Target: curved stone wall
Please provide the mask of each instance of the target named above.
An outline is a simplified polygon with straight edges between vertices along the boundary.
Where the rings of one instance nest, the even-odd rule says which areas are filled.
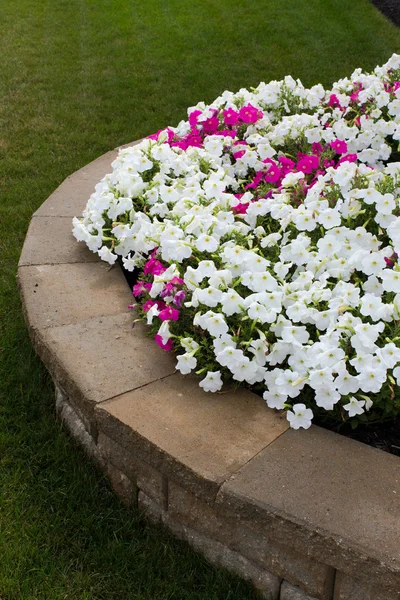
[[[96,183],[109,171],[117,150],[110,152],[68,177],[32,217],[19,263],[18,278],[25,318],[34,347],[56,383],[56,412],[90,457],[106,472],[114,488],[127,505],[145,510],[150,519],[162,523],[203,553],[212,562],[231,569],[254,584],[268,600],[400,600],[400,463],[399,458],[314,426],[306,431],[289,431],[286,419],[268,408],[260,398],[246,390],[217,394],[203,393],[195,379],[175,373],[174,359],[146,336],[143,324],[132,325],[134,317],[127,307],[132,298],[120,268],[103,263],[71,236],[71,218],[81,213]]]

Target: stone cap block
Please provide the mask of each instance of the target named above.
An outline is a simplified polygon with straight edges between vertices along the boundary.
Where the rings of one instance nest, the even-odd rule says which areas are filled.
[[[90,318],[129,312],[128,305],[133,299],[121,270],[118,265],[112,267],[104,262],[84,263],[49,265],[43,265],[20,267],[18,273],[18,281],[21,293],[23,309],[27,321],[32,328],[42,328],[77,323]],[[133,321],[134,314],[130,313]]]
[[[345,572],[357,572],[361,578],[373,579],[388,590],[400,589],[400,464],[397,457],[312,425],[308,431],[289,430],[250,461],[222,487],[216,502],[237,511],[245,519],[250,520],[269,536],[286,536],[294,549]]]
[[[33,331],[33,339],[36,350],[58,385],[77,403],[83,404],[86,408],[169,375],[175,371],[175,362],[169,354],[158,348],[152,339],[144,334],[144,327],[140,322],[132,329],[133,314],[120,314],[89,319],[79,323]]]
[[[289,428],[287,421],[275,412],[267,408],[263,400],[244,389],[233,392],[218,394],[205,393],[198,385],[199,381],[196,377],[186,377],[176,374],[130,392],[101,404],[96,412],[99,428],[109,436],[124,445],[154,467],[182,484],[208,501],[213,500],[222,482],[235,472],[280,435]]]
[[[24,266],[69,263],[90,262],[100,261],[99,256],[90,251],[84,243],[78,243],[72,233],[72,219],[69,217],[33,217],[30,224],[20,258],[19,266]]]

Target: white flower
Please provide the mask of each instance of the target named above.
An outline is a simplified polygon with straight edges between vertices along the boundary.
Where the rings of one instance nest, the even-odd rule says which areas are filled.
[[[160,311],[159,310],[157,304],[155,304],[147,311],[146,315],[147,323],[148,325],[152,324],[154,316],[158,316]]]
[[[363,408],[365,404],[365,400],[357,400],[354,396],[350,397],[350,401],[348,404],[344,405],[344,409],[347,410],[350,417],[354,417],[354,416],[363,414],[364,413],[364,409]]]
[[[219,245],[219,240],[213,236],[209,235],[203,234],[196,240],[195,245],[197,249],[201,252],[207,251],[208,252],[215,252]]]
[[[203,388],[204,391],[209,392],[216,392],[221,389],[223,384],[220,371],[208,371],[206,377],[200,381],[199,386]]]
[[[176,369],[180,371],[182,375],[188,374],[194,369],[196,368],[197,362],[196,358],[192,354],[186,353],[177,357],[177,362]]]
[[[118,257],[114,254],[112,252],[108,247],[104,246],[102,246],[98,251],[98,255],[99,255],[101,259],[107,262],[112,265],[116,262],[117,258]]]
[[[380,276],[382,280],[382,286],[385,291],[399,293],[400,291],[400,272],[390,269],[385,269],[381,272]]]
[[[211,307],[215,307],[221,302],[223,294],[221,290],[210,286],[204,289],[197,289],[197,297],[200,302],[205,305]]]
[[[339,392],[332,386],[328,386],[324,387],[315,389],[315,401],[318,406],[327,410],[333,410],[335,404],[339,401],[341,396]]]
[[[306,343],[309,338],[309,334],[305,326],[295,326],[292,325],[288,326],[284,326],[281,333],[282,340],[287,343],[294,344],[298,346]]]
[[[268,390],[263,393],[263,399],[266,400],[267,404],[269,408],[278,409],[283,409],[285,404],[287,400],[287,396],[283,395],[276,390]]]
[[[205,321],[206,328],[213,337],[218,337],[224,334],[228,333],[228,327],[224,318],[222,314],[218,313],[212,313]]]
[[[242,312],[243,308],[244,299],[233,289],[229,289],[222,294],[221,301],[222,309],[225,315],[230,316],[237,313]]]
[[[184,349],[189,353],[194,352],[200,347],[198,343],[192,338],[188,337],[184,337],[186,338],[181,338],[180,342]]]
[[[385,368],[381,369],[370,369],[366,371],[362,371],[357,377],[358,381],[360,387],[363,392],[372,392],[376,393],[380,391],[382,385],[386,380],[386,369]]]
[[[313,414],[312,410],[307,408],[304,404],[301,403],[293,405],[292,410],[287,410],[287,419],[293,429],[297,429],[302,428],[307,429],[311,426],[312,422]]]
[[[165,319],[161,325],[158,331],[158,335],[161,337],[163,345],[164,344],[165,345],[171,337],[171,334],[169,330],[169,321]]]

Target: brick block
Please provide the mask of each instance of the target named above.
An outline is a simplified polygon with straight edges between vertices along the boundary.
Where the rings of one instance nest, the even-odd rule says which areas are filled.
[[[390,591],[370,585],[366,582],[352,577],[341,572],[337,572],[336,575],[334,593],[334,600],[400,600],[400,577],[398,588]]]
[[[124,505],[129,508],[135,507],[137,503],[137,490],[135,484],[131,481],[128,478],[125,474],[120,471],[110,463],[105,465],[104,466],[104,470],[114,491],[121,499]]]
[[[166,478],[160,473],[143,461],[137,458],[125,448],[100,431],[98,438],[98,448],[101,455],[106,462],[110,462],[128,477],[131,481],[135,482],[137,487],[149,497],[165,508],[167,503],[167,496],[166,492],[167,484]]]
[[[286,581],[283,581],[281,587],[280,596],[280,600],[318,600],[308,595],[299,588],[290,584]]]
[[[293,552],[289,540],[287,544],[284,538],[271,539],[264,533],[255,529],[232,513],[226,510],[221,510],[219,506],[205,503],[170,480],[169,482],[168,497],[169,514],[173,520],[178,521],[189,527],[199,531],[207,537],[217,540],[236,552],[245,557],[260,568],[268,570],[296,585],[299,585],[310,593],[324,600],[330,600],[333,584],[334,571],[331,567]]]
[[[156,502],[148,496],[143,492],[139,490],[138,495],[138,509],[143,512],[150,522],[157,524],[161,523],[163,519],[164,513],[163,507]]]

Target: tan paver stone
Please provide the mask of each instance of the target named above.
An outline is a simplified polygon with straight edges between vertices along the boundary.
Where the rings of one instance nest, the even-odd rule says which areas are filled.
[[[72,234],[72,219],[69,217],[32,217],[19,262],[19,266],[24,266],[67,263],[91,262],[100,261],[99,256],[90,251],[83,242],[78,243]]]
[[[43,329],[33,331],[33,341],[37,351],[56,382],[76,403],[80,403],[89,410],[93,405],[171,374],[175,369],[175,362],[171,355],[158,348],[152,339],[144,334],[145,328],[140,322],[132,329],[133,314],[122,314],[89,319],[81,323]]]
[[[34,216],[50,216],[69,217],[80,216],[95,188],[95,185],[107,174],[112,172],[111,164],[118,155],[118,150],[113,150],[108,152],[69,176],[59,186],[39,208],[34,214]]]
[[[102,404],[96,411],[99,429],[129,449],[157,469],[207,500],[214,499],[220,484],[287,429],[287,421],[268,408],[260,398],[244,389],[224,394],[205,393],[198,385],[199,379],[192,377],[186,377],[176,374]]]
[[[128,305],[133,299],[122,272],[118,265],[111,267],[105,262],[98,263],[84,263],[49,265],[41,265],[19,268],[18,278],[24,312],[31,327],[40,328],[76,323],[90,318],[129,312]],[[131,314],[132,321],[135,316]]]
[[[267,536],[286,538],[293,549],[324,562],[347,573],[354,573],[374,584],[382,585],[388,593],[400,587],[400,461],[397,457],[314,426],[306,431],[289,430],[247,464],[229,481],[224,484],[217,498],[217,503],[230,508],[262,529]]]

